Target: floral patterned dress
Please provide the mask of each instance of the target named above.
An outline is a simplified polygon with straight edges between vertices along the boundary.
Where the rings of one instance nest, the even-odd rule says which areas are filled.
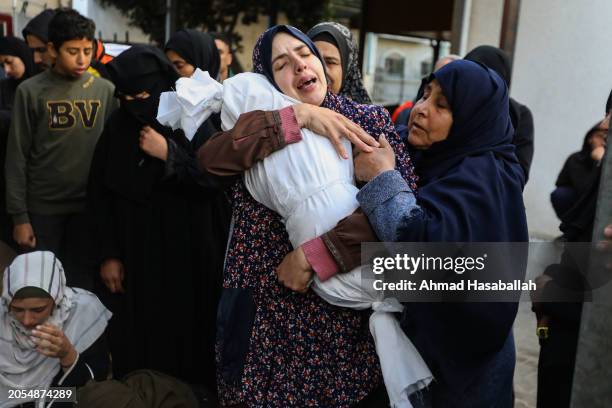
[[[227,253],[224,277],[224,288],[251,288],[255,305],[255,316],[240,387],[234,387],[224,382],[222,376],[218,375],[219,395],[222,404],[229,405],[241,402],[250,407],[350,407],[362,399],[381,383],[382,379],[378,359],[368,325],[370,311],[358,311],[336,307],[325,302],[311,291],[301,294],[286,289],[277,281],[276,268],[292,249],[287,233],[278,215],[253,199],[240,179],[231,187],[230,196],[232,202],[233,230]],[[408,155],[392,124],[388,113],[383,107],[358,104],[346,98],[328,92],[322,106],[340,113],[352,120],[374,137],[384,134],[396,153],[396,165],[411,187],[416,191],[416,178]],[[223,345],[218,343],[218,356]]]

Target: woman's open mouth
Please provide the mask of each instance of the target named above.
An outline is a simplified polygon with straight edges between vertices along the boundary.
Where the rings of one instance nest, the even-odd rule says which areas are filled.
[[[303,79],[298,82],[297,89],[301,91],[308,91],[314,89],[317,79],[317,78],[313,76],[313,77]]]

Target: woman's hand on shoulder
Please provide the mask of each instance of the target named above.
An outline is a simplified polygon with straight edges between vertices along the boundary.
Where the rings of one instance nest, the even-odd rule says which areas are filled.
[[[308,129],[315,133],[328,138],[340,156],[346,159],[349,157],[341,141],[342,138],[346,138],[358,149],[365,152],[372,152],[372,147],[379,147],[378,142],[358,125],[342,115],[329,109],[309,104],[302,103],[293,106],[294,111],[299,127]]]

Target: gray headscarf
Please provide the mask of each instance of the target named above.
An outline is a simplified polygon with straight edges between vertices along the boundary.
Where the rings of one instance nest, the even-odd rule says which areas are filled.
[[[361,73],[359,68],[358,47],[350,30],[343,25],[333,22],[324,22],[316,25],[308,31],[307,35],[313,42],[321,40],[330,42],[329,39],[333,39],[333,44],[340,50],[341,61],[343,72],[342,82],[339,94],[347,97],[358,103],[365,104],[372,104],[371,99],[363,84]]]

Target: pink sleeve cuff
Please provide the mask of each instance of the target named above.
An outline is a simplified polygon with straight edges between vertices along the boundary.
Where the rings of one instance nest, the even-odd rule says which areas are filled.
[[[331,253],[326,246],[321,238],[319,237],[306,242],[301,246],[304,252],[307,260],[310,264],[320,280],[324,281],[330,278],[339,272],[339,268],[334,259]]]
[[[295,143],[301,141],[302,138],[299,126],[293,108],[290,106],[280,110],[279,113],[281,120],[281,127],[283,131],[285,142],[287,144]]]

